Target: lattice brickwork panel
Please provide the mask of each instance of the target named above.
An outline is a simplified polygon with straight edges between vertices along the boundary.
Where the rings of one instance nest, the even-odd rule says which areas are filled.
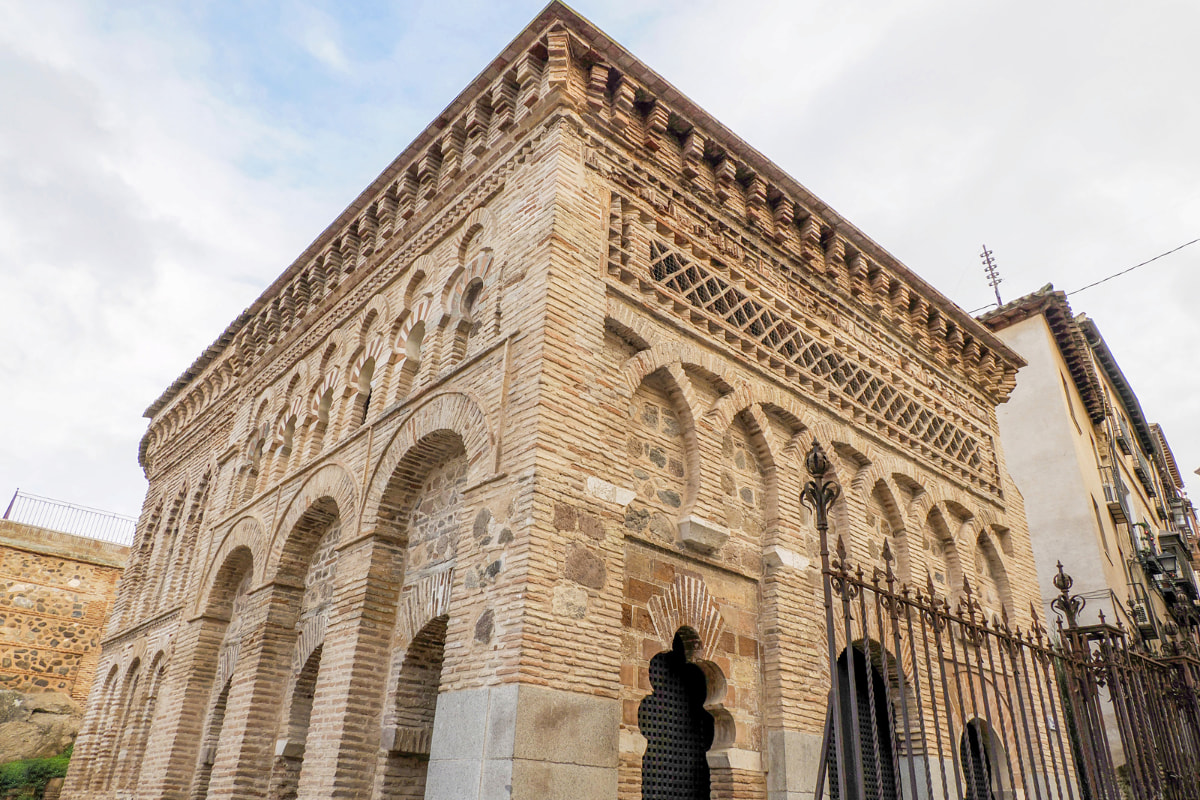
[[[640,281],[644,293],[655,295],[662,304],[671,306],[676,314],[707,333],[720,333],[749,353],[765,352],[775,358],[758,359],[791,377],[800,377],[801,382],[827,388],[840,404],[852,408],[906,448],[916,443],[941,465],[976,484],[996,490],[997,472],[989,435],[965,418],[952,419],[915,395],[923,394],[919,387],[898,385],[896,377],[884,378],[863,365],[867,357],[847,344],[827,340],[805,329],[805,323],[783,303],[776,301],[760,288],[753,295],[714,260],[693,257],[621,213],[621,201],[616,198],[610,220],[610,271]]]

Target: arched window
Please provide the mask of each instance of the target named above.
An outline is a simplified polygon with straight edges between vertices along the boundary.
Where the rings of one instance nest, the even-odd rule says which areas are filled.
[[[221,685],[220,690],[212,701],[207,715],[208,721],[202,742],[199,761],[193,781],[192,800],[203,800],[207,797],[213,768],[221,738],[225,714],[232,682],[232,675]]]
[[[649,676],[653,691],[639,706],[637,725],[649,743],[642,762],[642,800],[707,800],[710,796],[710,780],[706,754],[714,739],[714,719],[704,708],[707,691],[706,679],[701,669],[687,660],[683,638],[677,632],[671,651],[657,654],[649,663]]]
[[[469,284],[463,294],[459,310],[460,318],[452,330],[453,338],[450,359],[450,365],[459,363],[465,356],[469,339],[479,331],[484,321],[481,299],[485,286],[483,278],[475,278]]]
[[[219,648],[209,654],[215,658],[216,669],[205,714],[196,768],[192,779],[191,800],[204,800],[207,796],[213,768],[222,744],[222,734],[226,710],[242,640],[247,624],[245,612],[249,603],[248,597],[252,578],[252,566],[249,553],[245,548],[238,548],[225,562],[213,587],[214,604],[209,611],[221,616],[228,615]],[[212,666],[203,665],[202,670]]]
[[[840,749],[843,763],[847,766],[845,778],[847,797],[868,800],[898,800],[899,794],[894,755],[895,736],[889,713],[887,687],[881,674],[857,646],[843,651],[838,661],[838,688],[841,724],[834,732],[827,754],[828,793],[830,798],[839,798],[840,787],[836,746]]]

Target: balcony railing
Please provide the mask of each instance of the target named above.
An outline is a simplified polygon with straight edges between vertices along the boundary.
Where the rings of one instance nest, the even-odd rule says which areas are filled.
[[[1125,455],[1132,455],[1136,448],[1133,442],[1133,438],[1126,422],[1119,414],[1113,414],[1117,424],[1114,431],[1117,444]]]
[[[1135,448],[1134,452],[1136,459],[1134,467],[1134,472],[1145,489],[1147,494],[1152,497],[1157,496],[1157,489],[1154,479],[1154,472],[1146,458],[1139,448]]]
[[[127,546],[132,544],[137,522],[135,518],[43,497],[16,490],[4,514],[3,519],[91,539]]]

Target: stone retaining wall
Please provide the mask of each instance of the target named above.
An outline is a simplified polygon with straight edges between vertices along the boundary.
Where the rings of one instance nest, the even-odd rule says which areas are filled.
[[[101,635],[129,550],[125,546],[94,540],[0,519],[0,688],[24,692],[60,692],[83,704],[86,700],[99,654]]]

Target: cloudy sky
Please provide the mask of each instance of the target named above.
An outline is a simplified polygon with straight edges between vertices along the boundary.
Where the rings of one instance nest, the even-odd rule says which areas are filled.
[[[0,496],[16,488],[135,515],[146,486],[135,458],[145,408],[540,10],[541,2],[138,2],[0,1]],[[993,301],[977,256],[984,242],[997,254],[1005,301],[1050,283],[1070,291],[1200,237],[1200,157],[1197,153],[1200,6],[1192,2],[1091,0],[963,2],[959,0],[764,2],[579,1],[577,9],[964,308],[972,312]],[[1096,321],[1140,397],[1149,420],[1162,423],[1196,497],[1200,453],[1200,319],[1193,309],[1200,286],[1199,244],[1069,299]]]

